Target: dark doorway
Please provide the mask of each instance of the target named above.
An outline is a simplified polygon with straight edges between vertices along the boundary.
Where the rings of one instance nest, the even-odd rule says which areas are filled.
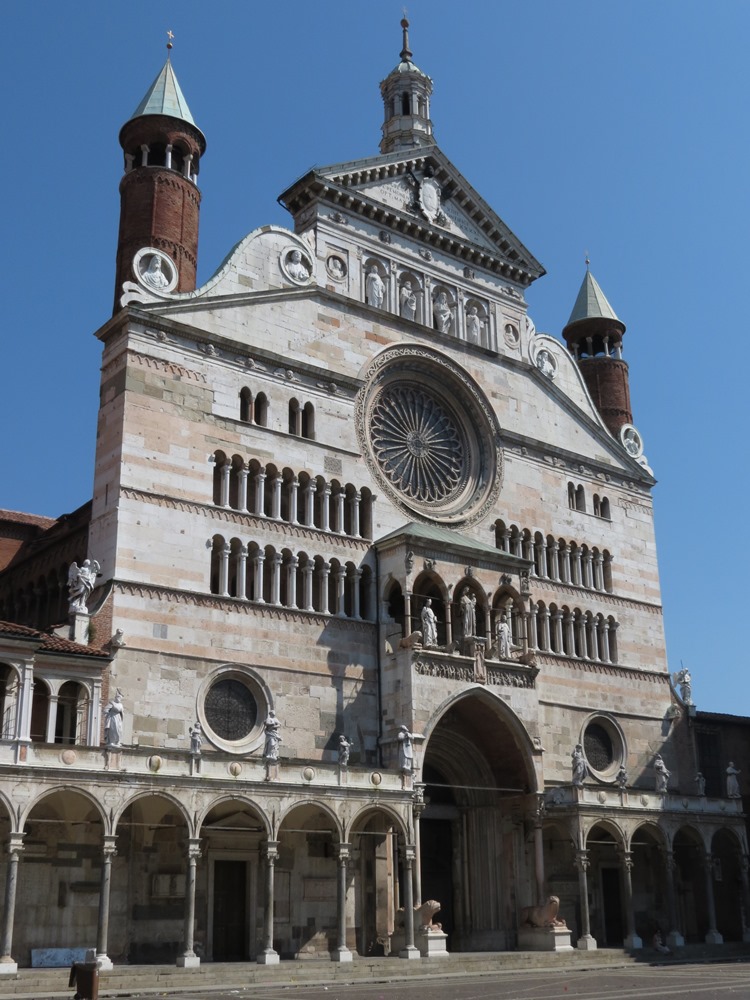
[[[245,861],[233,860],[216,860],[214,864],[213,937],[213,960],[219,962],[246,961],[248,957],[247,940],[247,912],[246,901],[247,879],[247,865]]]
[[[622,947],[625,936],[623,925],[619,868],[604,866],[601,870],[601,885],[603,901],[605,944],[610,947]]]
[[[449,935],[447,944],[450,949],[450,936],[453,930],[453,893],[452,860],[453,849],[452,838],[452,824],[450,820],[442,819],[423,819],[421,825],[421,860],[422,902],[431,899],[437,900],[441,905],[441,911],[434,919],[441,924],[443,931]]]

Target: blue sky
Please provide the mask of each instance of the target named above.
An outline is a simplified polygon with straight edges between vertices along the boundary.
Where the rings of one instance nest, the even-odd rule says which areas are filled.
[[[744,638],[750,546],[747,522],[748,467],[745,333],[748,206],[748,122],[750,4],[728,0],[710,5],[692,0],[528,0],[523,3],[415,0],[408,4],[414,60],[434,79],[432,114],[438,144],[549,271],[529,292],[530,311],[539,330],[559,335],[575,300],[588,251],[593,272],[624,323],[634,416],[655,474],[657,535],[671,670],[689,665],[699,708],[750,715],[750,689]],[[163,63],[167,28],[175,33],[173,67],[209,146],[201,168],[202,207],[199,281],[207,279],[236,241],[259,224],[289,222],[276,196],[310,167],[377,153],[382,113],[378,84],[399,59],[401,4],[386,2],[148,2],[77,2],[13,4],[4,9],[5,48],[0,74],[4,103],[2,290],[3,322],[0,376],[0,507],[52,515],[72,510],[91,496],[100,352],[92,333],[111,315],[122,160],[117,136]]]

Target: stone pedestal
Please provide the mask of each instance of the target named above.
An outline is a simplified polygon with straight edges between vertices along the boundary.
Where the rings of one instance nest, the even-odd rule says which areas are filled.
[[[447,938],[447,934],[441,931],[436,931],[428,932],[421,929],[418,929],[415,935],[415,944],[422,958],[448,957],[449,953],[446,946]]]
[[[262,965],[274,965],[280,963],[280,958],[278,953],[272,950],[262,952],[257,956],[256,963]]]
[[[674,930],[669,932],[666,936],[666,945],[671,949],[685,946],[685,940],[682,934],[678,931]],[[749,938],[746,940],[750,940],[750,936]]]
[[[15,975],[18,971],[18,966],[16,962],[9,958],[4,959],[0,959],[0,975],[9,974]]]
[[[643,941],[635,932],[627,936],[624,941],[624,947],[629,950],[640,950],[643,946]]]
[[[331,959],[333,962],[344,963],[349,963],[353,962],[353,953],[346,947],[340,947],[331,952]]]
[[[546,927],[542,928],[528,927],[521,927],[518,933],[518,951],[553,951],[557,952],[574,950],[571,941],[571,931],[566,927]]]
[[[716,930],[709,930],[705,936],[705,943],[710,944],[723,944],[724,940],[722,934]]]
[[[114,967],[112,960],[105,954],[97,954],[95,959],[100,972],[101,971],[111,971]]]
[[[595,938],[590,934],[588,935],[582,935],[577,942],[577,949],[585,951],[592,950],[597,950],[598,945]]]
[[[177,967],[188,968],[194,968],[200,966],[200,958],[195,955],[182,955],[177,957],[176,964]]]

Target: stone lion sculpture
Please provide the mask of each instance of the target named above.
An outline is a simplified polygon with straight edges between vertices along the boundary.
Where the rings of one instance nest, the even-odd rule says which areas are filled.
[[[543,905],[535,905],[522,908],[520,916],[520,925],[537,928],[554,927],[566,927],[565,920],[557,917],[559,906],[559,897],[551,895]]]
[[[420,905],[414,907],[414,928],[429,933],[431,932],[436,933],[442,931],[442,924],[433,922],[433,916],[441,910],[441,904],[435,900],[428,900]],[[401,907],[397,912],[396,917],[396,928],[401,930],[404,926],[404,911]]]

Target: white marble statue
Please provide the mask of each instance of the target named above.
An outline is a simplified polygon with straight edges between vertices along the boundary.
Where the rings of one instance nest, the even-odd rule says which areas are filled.
[[[144,283],[157,290],[162,290],[169,285],[169,278],[164,274],[163,267],[163,260],[159,255],[153,254],[150,259],[147,268],[140,273]]]
[[[348,766],[351,747],[351,742],[347,740],[346,736],[343,734],[339,736],[338,753],[338,760],[339,766],[344,767]]]
[[[196,721],[193,727],[189,729],[190,741],[190,753],[197,755],[201,754],[202,742],[202,730],[200,722]]]
[[[287,263],[287,271],[295,280],[305,281],[309,279],[310,273],[300,250],[295,249],[291,251],[289,259]]]
[[[497,655],[499,659],[504,660],[510,659],[511,653],[511,631],[505,614],[501,614],[496,621],[495,629],[497,650]]]
[[[476,599],[475,595],[471,593],[468,587],[464,587],[461,594],[460,601],[460,605],[462,621],[462,635],[464,639],[468,639],[476,635]]]
[[[121,690],[117,689],[114,697],[108,706],[105,712],[104,737],[105,745],[107,749],[120,749],[123,731],[124,709]]]
[[[673,682],[675,686],[679,685],[680,689],[680,695],[685,705],[690,706],[694,704],[692,698],[692,679],[688,668],[683,668],[673,675]]]
[[[615,780],[619,788],[624,790],[627,786],[628,782],[628,773],[624,765],[621,765],[618,770]]]
[[[385,286],[379,273],[375,265],[371,265],[368,270],[366,278],[366,300],[368,304],[378,309],[382,308],[385,292]]]
[[[282,740],[280,732],[280,722],[271,709],[264,723],[265,737],[264,751],[263,756],[266,761],[276,762],[279,758],[279,747]]]
[[[100,564],[95,560],[86,559],[80,567],[75,561],[70,565],[68,577],[69,597],[69,609],[71,613],[77,612],[88,613],[87,602],[93,590],[97,576],[100,570]]]
[[[656,754],[654,761],[654,769],[656,773],[656,793],[665,795],[668,791],[668,781],[671,775],[666,766],[660,754]]]
[[[399,766],[402,772],[410,774],[413,770],[413,737],[406,725],[401,725],[397,736],[399,756]]]
[[[440,291],[436,297],[433,308],[433,314],[435,326],[438,331],[442,333],[450,333],[453,320],[453,316],[446,292]]]
[[[730,761],[726,771],[726,790],[728,798],[740,798],[741,794],[737,775],[741,773],[739,769],[735,768],[733,761]]]
[[[584,781],[588,774],[588,768],[585,759],[582,745],[579,742],[575,747],[571,754],[572,768],[572,784],[576,787],[583,787]]]
[[[695,776],[694,781],[696,785],[697,791],[698,796],[705,796],[706,792],[706,780],[701,772],[697,772]]]
[[[424,647],[437,646],[437,619],[435,613],[432,608],[432,601],[428,598],[426,601],[421,613],[423,643]]]
[[[412,291],[411,282],[406,280],[401,287],[399,295],[399,301],[400,315],[404,318],[415,320],[416,312],[417,301],[415,293]]]
[[[466,320],[467,338],[470,343],[477,344],[481,344],[482,338],[483,323],[480,317],[476,306],[472,306],[469,310]]]

